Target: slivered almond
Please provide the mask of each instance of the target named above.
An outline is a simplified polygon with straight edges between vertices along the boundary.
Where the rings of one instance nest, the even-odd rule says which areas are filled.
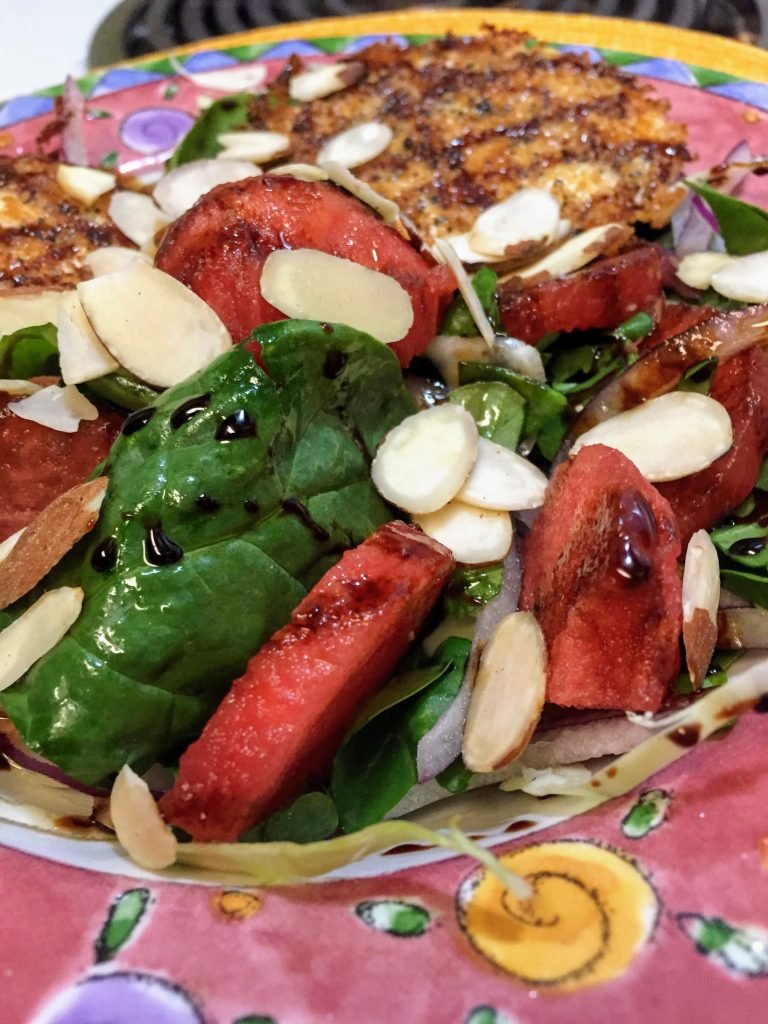
[[[724,406],[710,397],[692,392],[676,391],[647,401],[600,423],[580,436],[570,451],[574,456],[582,447],[593,444],[603,444],[618,450],[631,460],[649,481],[656,482],[679,479],[706,468],[731,448],[733,437],[731,420]]]
[[[430,513],[440,509],[456,495],[466,480],[475,462],[478,448],[478,432],[474,419],[462,406],[448,403],[423,410],[407,418],[389,432],[380,446],[373,461],[371,473],[374,484],[385,499],[410,513]]]
[[[78,294],[74,291],[66,295],[62,302],[57,323],[59,355],[62,379],[68,385],[78,384],[101,377],[118,369],[119,364],[102,344],[93,330],[83,310]]]
[[[217,159],[250,160],[257,164],[271,161],[286,154],[291,149],[291,141],[289,136],[279,132],[254,130],[256,131],[225,132],[219,135],[217,140],[224,149],[217,155]]]
[[[504,262],[508,259],[505,254],[495,256],[482,253],[473,248],[470,241],[470,232],[446,236],[441,240],[451,245],[459,260],[465,264],[491,264]]]
[[[385,222],[391,224],[397,222],[400,217],[400,209],[395,202],[382,196],[369,185],[358,178],[346,167],[336,161],[326,161],[321,166],[327,173],[329,180],[340,186],[377,212]]]
[[[525,612],[517,612],[509,615],[499,623],[482,653],[469,705],[462,746],[463,761],[471,771],[484,773],[493,771],[515,759],[525,748],[539,720],[545,699],[546,685],[546,649],[542,632],[532,614]]]
[[[98,409],[75,387],[70,385],[63,387],[52,385],[40,389],[17,402],[10,403],[7,407],[8,411],[22,418],[60,432],[73,433],[77,431],[82,420],[94,420],[98,418]]]
[[[459,363],[464,362],[491,362],[492,353],[486,341],[478,335],[477,337],[468,337],[449,335],[438,335],[429,344],[424,354],[437,368],[448,387],[452,389],[459,387]]]
[[[74,487],[55,499],[21,532],[15,543],[0,563],[0,610],[10,605],[31,591],[61,560],[81,538],[95,526],[108,485],[108,479],[101,477]]]
[[[712,282],[713,275],[731,261],[732,257],[725,253],[709,252],[692,253],[684,257],[680,262],[676,272],[677,277],[685,284],[691,287],[704,290],[708,288]]]
[[[728,298],[750,303],[762,303],[768,301],[768,250],[736,258],[732,258],[711,275],[711,286],[719,293]]]
[[[218,159],[202,159],[189,162],[173,169],[159,180],[153,190],[153,197],[162,212],[172,219],[176,219],[189,209],[205,194],[218,185],[246,179],[260,173],[254,165],[246,160]]]
[[[316,182],[327,181],[329,176],[327,171],[315,165],[306,163],[286,163],[269,169],[269,175],[287,175],[292,176],[300,180]]]
[[[435,244],[437,252],[447,266],[453,271],[458,289],[478,329],[479,333],[491,349],[494,345],[495,335],[493,328],[474,288],[461,262],[451,244],[444,239],[436,239]]]
[[[705,677],[717,640],[717,616],[720,594],[720,576],[717,552],[706,530],[698,530],[691,538],[686,553],[682,587],[683,615],[683,635],[687,666],[694,686],[698,687]]]
[[[23,528],[6,538],[0,543],[0,563],[4,562],[8,557],[20,538],[24,531]]]
[[[317,156],[319,166],[329,161],[338,163],[347,168],[360,166],[376,158],[388,148],[393,138],[393,132],[387,125],[377,122],[368,122],[343,131],[325,142]]]
[[[523,188],[507,199],[487,209],[478,217],[469,233],[469,244],[473,250],[492,256],[514,257],[526,243],[539,242],[550,244],[557,236],[560,219],[560,204],[550,193],[537,188]]]
[[[125,765],[118,774],[112,789],[110,800],[110,816],[119,842],[136,863],[148,870],[161,870],[175,863],[178,845],[174,834],[162,819],[156,803],[147,785],[129,766]]]
[[[388,345],[405,337],[413,324],[414,314],[410,296],[394,278],[351,261],[313,249],[280,249],[269,254],[263,268],[260,289],[265,300],[291,318],[341,323],[365,332]]]
[[[507,448],[481,437],[478,441],[477,459],[467,480],[457,495],[457,499],[475,507],[505,511],[518,511],[542,506],[548,482],[546,476],[526,459]]]
[[[729,650],[752,649],[768,649],[768,610],[763,608],[743,607],[735,607],[719,611],[717,617],[718,633],[716,647]]]
[[[94,277],[99,277],[125,269],[135,262],[142,262],[149,265],[152,261],[147,254],[138,249],[134,249],[123,246],[107,246],[93,250],[86,255],[84,262]]]
[[[311,66],[292,76],[289,83],[289,97],[300,102],[306,102],[327,97],[348,87],[358,81],[364,73],[366,67],[360,62],[340,62],[333,64]]]
[[[58,184],[67,194],[78,200],[87,206],[91,206],[103,195],[114,189],[116,184],[115,175],[106,171],[88,167],[58,164],[56,175]]]
[[[570,238],[560,246],[538,260],[517,269],[504,279],[518,278],[527,279],[546,273],[549,277],[558,277],[577,271],[605,253],[613,251],[633,233],[627,225],[616,223],[608,223],[587,230]]]
[[[67,632],[78,618],[82,607],[83,593],[81,588],[62,587],[47,592],[10,625],[0,633],[0,691],[4,690],[20,679],[32,665],[52,649]]]
[[[174,278],[150,265],[136,262],[124,270],[80,283],[77,290],[87,317],[99,339],[119,364],[146,382],[162,388],[171,387],[204,368],[231,347],[232,341],[228,331],[215,312],[197,295]]]
[[[155,236],[169,223],[169,219],[157,206],[151,197],[140,193],[128,191],[118,191],[111,197],[108,211],[111,219],[123,234],[140,248],[150,250],[154,248]]]
[[[458,562],[469,565],[478,565],[500,560],[505,557],[511,546],[513,538],[512,520],[508,512],[478,508],[454,499],[438,510],[429,514],[413,515],[413,520],[426,534],[449,548]]]
[[[4,380],[0,379],[0,392],[16,396],[28,396],[33,394],[41,389],[41,385],[30,380],[18,380],[10,379]]]
[[[494,339],[494,350],[495,360],[506,367],[540,382],[546,382],[546,373],[541,355],[535,346],[514,338],[506,336],[499,336]]]

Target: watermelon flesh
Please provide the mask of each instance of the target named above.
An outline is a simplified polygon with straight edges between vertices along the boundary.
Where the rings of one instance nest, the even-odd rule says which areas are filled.
[[[383,685],[410,645],[454,567],[451,552],[410,525],[396,522],[384,525],[358,547],[345,553],[293,612],[290,623],[274,635],[251,660],[244,675],[238,679],[201,734],[182,756],[175,786],[161,799],[161,809],[167,820],[202,841],[231,841],[294,797],[310,779],[327,774],[332,758],[364,699]]]
[[[521,608],[534,613],[543,631],[549,654],[547,701],[558,705],[579,708],[658,711],[680,666],[679,639],[682,623],[682,598],[677,566],[681,545],[671,506],[624,455],[603,445],[587,446],[555,471],[544,504],[524,544]]]

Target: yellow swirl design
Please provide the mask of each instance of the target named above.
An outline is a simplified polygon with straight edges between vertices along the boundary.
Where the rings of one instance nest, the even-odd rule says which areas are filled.
[[[567,993],[600,984],[622,975],[651,934],[658,918],[659,900],[653,888],[633,862],[620,853],[592,843],[579,841],[559,841],[528,846],[501,857],[504,866],[529,880],[534,896],[522,902],[507,891],[499,880],[481,867],[462,884],[458,898],[458,918],[473,946],[492,963],[528,984]]]

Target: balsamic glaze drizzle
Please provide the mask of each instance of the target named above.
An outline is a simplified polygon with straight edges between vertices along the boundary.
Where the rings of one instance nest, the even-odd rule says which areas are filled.
[[[178,429],[191,420],[194,416],[203,411],[209,406],[212,394],[208,393],[188,399],[175,409],[170,418],[170,424],[173,429]]]
[[[117,560],[118,548],[117,543],[114,537],[110,536],[102,541],[93,551],[91,557],[91,565],[95,572],[104,573],[111,571],[115,567]]]
[[[146,407],[130,413],[124,422],[121,431],[124,436],[130,436],[145,426],[150,421],[157,411],[155,407]]]
[[[144,542],[144,554],[145,560],[148,564],[158,566],[165,566],[177,563],[183,558],[183,549],[177,544],[163,531],[159,524],[147,527],[147,535]]]
[[[221,507],[220,503],[208,495],[203,493],[198,496],[195,501],[196,507],[201,511],[208,513],[212,513],[216,511]]]
[[[330,534],[321,526],[313,520],[306,506],[299,499],[295,498],[289,498],[282,502],[282,507],[285,512],[291,514],[296,515],[309,530],[316,539],[320,541],[326,541],[330,539]]]
[[[255,437],[257,433],[256,425],[254,421],[245,409],[238,409],[237,411],[223,420],[216,431],[215,439],[220,442],[226,443],[231,441]]]

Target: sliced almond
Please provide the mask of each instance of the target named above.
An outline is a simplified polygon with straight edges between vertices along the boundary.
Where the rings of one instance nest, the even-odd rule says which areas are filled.
[[[459,386],[459,363],[464,362],[482,362],[487,363],[491,361],[492,353],[487,342],[481,336],[469,337],[446,335],[438,335],[429,344],[424,353],[425,357],[434,363],[448,387],[453,390]]]
[[[448,403],[423,410],[407,418],[388,433],[378,450],[371,468],[373,482],[384,498],[396,506],[412,513],[432,513],[440,509],[457,494],[466,480],[476,460],[478,447],[478,432],[474,419],[462,406]]]
[[[241,64],[199,72],[190,72],[176,58],[171,58],[171,63],[178,75],[192,82],[200,88],[228,94],[243,92],[258,92],[266,82],[268,72],[266,66],[261,63]],[[197,102],[201,106],[204,99],[209,107],[214,100],[209,97],[200,97]]]
[[[768,301],[768,250],[741,257],[731,259],[712,274],[711,285],[717,292],[728,298],[750,303],[762,303]]]
[[[118,369],[119,365],[98,339],[83,310],[78,294],[75,291],[67,294],[61,305],[57,324],[59,353],[62,378],[65,384],[72,385],[99,378]]]
[[[355,262],[312,249],[280,249],[269,254],[263,268],[260,287],[264,299],[289,317],[340,323],[365,332],[387,344],[400,340],[408,334],[414,319],[411,298],[398,281],[386,274],[366,268]]]
[[[338,62],[333,64],[326,64],[311,66],[292,76],[289,83],[289,95],[291,99],[301,102],[308,102],[326,97],[342,90],[357,82],[365,72],[365,66],[360,62]]]
[[[542,632],[533,615],[527,612],[517,612],[509,615],[500,622],[483,651],[470,700],[462,745],[463,761],[471,771],[486,773],[493,771],[512,761],[524,750],[540,718],[546,691],[546,648]]]
[[[253,177],[257,170],[250,161],[218,158],[191,161],[173,169],[159,180],[153,190],[153,198],[163,213],[173,220],[179,217],[196,203],[204,195],[216,186]]]
[[[626,225],[618,223],[609,223],[586,230],[570,238],[560,246],[537,261],[515,270],[510,276],[525,279],[545,274],[551,277],[558,277],[577,271],[596,259],[610,249],[614,249],[618,240],[624,240],[632,234],[631,229]]]
[[[476,508],[455,499],[433,513],[413,516],[414,521],[426,534],[449,548],[458,562],[469,565],[485,564],[503,559],[510,549],[513,538],[512,520],[508,512]]]
[[[92,421],[98,418],[98,409],[82,394],[73,386],[60,387],[55,384],[40,389],[33,394],[7,406],[8,411],[19,417],[60,432],[73,433],[77,431],[82,420]]]
[[[633,462],[643,475],[651,482],[674,480],[690,475],[706,468],[731,448],[733,437],[731,419],[723,405],[710,397],[693,392],[676,391],[647,401],[600,423],[580,436],[571,449],[571,456],[587,445],[602,444],[620,451]]]
[[[315,182],[327,181],[329,176],[327,171],[315,165],[306,163],[289,163],[276,166],[269,169],[269,175],[288,175],[301,180]]]
[[[68,631],[77,619],[81,610],[84,596],[81,588],[62,587],[47,592],[32,605],[18,618],[0,633],[0,691],[4,690],[20,679],[32,665],[52,649]]]
[[[758,650],[768,649],[768,610],[763,608],[743,607],[735,607],[719,611],[717,617],[718,632],[716,647],[728,650],[753,649]]]
[[[717,640],[717,614],[720,596],[720,575],[718,555],[713,543],[705,530],[699,530],[692,535],[686,553],[682,587],[683,615],[683,635],[687,666],[694,686],[698,687],[705,677]]]
[[[258,164],[276,159],[287,153],[291,147],[291,141],[288,135],[276,131],[251,131],[229,132],[220,134],[217,140],[223,148],[222,152],[218,154],[217,159],[230,160],[249,160]]]
[[[336,161],[327,161],[322,164],[322,169],[327,172],[328,178],[374,210],[387,223],[396,223],[400,218],[400,210],[397,203],[379,194],[369,185],[358,178],[346,167]]]
[[[84,262],[94,277],[102,276],[125,269],[135,262],[141,262],[148,264],[152,262],[149,256],[140,250],[121,246],[108,246],[93,250],[86,255]]]
[[[101,477],[70,489],[55,499],[16,537],[16,541],[0,562],[0,610],[9,606],[31,591],[95,525],[108,485],[108,479]]]
[[[15,396],[29,396],[41,390],[41,385],[30,380],[18,380],[12,379],[0,380],[0,393],[9,394]]]
[[[169,222],[169,218],[159,209],[151,197],[140,193],[128,191],[118,191],[111,197],[108,212],[111,219],[123,234],[140,248],[153,249],[155,237]]]
[[[560,219],[560,205],[551,193],[538,188],[523,188],[507,199],[487,209],[478,217],[469,233],[469,242],[473,250],[492,256],[509,256],[524,243],[531,242],[551,243],[557,236]]]
[[[393,133],[389,126],[379,122],[368,122],[343,131],[325,142],[317,156],[317,162],[320,166],[330,161],[348,168],[360,166],[374,159],[385,151],[392,142]]]
[[[546,373],[541,355],[535,346],[514,338],[506,336],[499,336],[494,339],[494,351],[495,361],[508,368],[539,382],[546,382]]]
[[[58,290],[45,290],[26,294],[4,294],[0,296],[0,337],[9,334],[26,327],[37,326],[56,322],[60,303],[66,292]]]
[[[81,283],[77,290],[87,317],[100,340],[119,364],[147,383],[163,388],[170,387],[204,368],[232,346],[231,336],[215,312],[193,292],[174,278],[149,265],[135,263],[124,270]]]
[[[540,507],[543,503],[548,481],[545,475],[526,459],[507,448],[481,437],[478,441],[477,459],[467,480],[457,495],[457,499],[475,507],[505,511],[517,511]]]
[[[87,206],[91,206],[103,195],[114,189],[116,184],[116,178],[114,174],[103,170],[87,167],[64,164],[58,164],[56,175],[58,184],[67,194],[78,200]]]
[[[445,236],[441,241],[450,244],[459,260],[464,264],[491,264],[503,262],[508,259],[504,254],[495,256],[479,252],[471,244],[469,232]]]
[[[0,543],[0,565],[6,560],[16,545],[21,536],[24,531],[22,528],[6,538]]]
[[[677,277],[685,284],[693,288],[704,290],[710,287],[713,275],[731,261],[732,257],[725,253],[711,252],[702,252],[688,254],[680,261],[676,273]]]
[[[119,842],[134,861],[146,870],[161,870],[175,863],[177,852],[177,841],[171,829],[163,821],[156,803],[146,783],[126,764],[118,774],[112,789],[110,800],[110,816]]]
[[[481,336],[492,349],[494,344],[495,336],[493,328],[474,288],[463,266],[451,244],[444,239],[435,239],[435,245],[438,253],[449,268],[453,271],[459,292],[464,300]]]

